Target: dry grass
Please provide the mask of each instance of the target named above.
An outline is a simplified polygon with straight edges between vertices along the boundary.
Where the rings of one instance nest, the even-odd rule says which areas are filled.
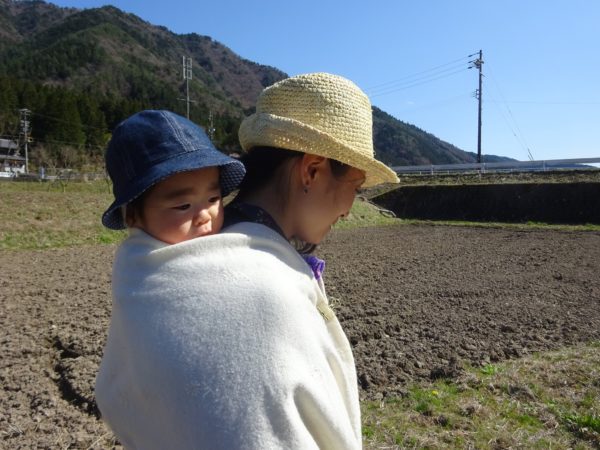
[[[441,174],[431,175],[405,174],[401,175],[401,185],[441,185],[492,184],[533,183],[560,183],[583,182],[600,182],[600,170],[596,169],[589,169],[585,170],[560,170],[533,172],[499,172],[477,173],[477,172],[457,174]]]
[[[0,196],[2,200],[2,207],[0,211],[0,249],[39,249],[68,246],[116,243],[123,239],[125,233],[108,230],[101,225],[100,218],[103,211],[113,200],[110,186],[105,181],[60,183],[14,182],[0,182]],[[356,201],[349,218],[338,223],[337,227],[346,228],[365,226],[373,226],[398,223],[397,220],[380,214],[376,206],[364,201]]]
[[[105,208],[113,201],[110,185],[105,181],[81,182],[26,182],[0,181],[0,197],[2,201],[0,211],[0,249],[39,249],[70,246],[117,243],[123,239],[125,233],[108,230],[101,225],[100,217]],[[396,219],[379,210],[377,206],[358,198],[352,208],[350,215],[336,224],[336,228],[351,228],[371,226],[413,224],[422,225],[448,225],[503,228],[516,228],[559,229],[569,231],[600,230],[600,225],[552,225],[540,223],[517,224],[469,222],[404,220]]]
[[[106,182],[80,183],[73,182],[64,184],[28,182],[0,182],[0,195],[2,199],[2,208],[0,208],[0,249],[37,249],[78,245],[118,242],[123,237],[123,233],[112,232],[101,226],[100,215],[112,200],[112,195]]]
[[[453,382],[442,381],[410,387],[402,398],[363,403],[363,431],[366,449],[440,448],[489,448],[493,449],[530,448],[591,449],[600,447],[600,342],[540,354],[521,359],[477,369],[470,368],[461,379]]]

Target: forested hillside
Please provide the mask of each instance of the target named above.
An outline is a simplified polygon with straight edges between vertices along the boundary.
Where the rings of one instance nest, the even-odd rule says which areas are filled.
[[[193,78],[190,82],[190,119],[207,128],[214,128],[213,138],[217,146],[228,152],[239,150],[237,132],[241,119],[252,110],[254,103],[261,89],[287,76],[282,71],[243,59],[228,48],[207,36],[196,34],[178,35],[161,26],[153,25],[111,6],[89,9],[60,8],[42,1],[0,0],[0,136],[17,138],[19,131],[19,109],[26,108],[31,111],[31,156],[34,163],[50,166],[79,166],[83,164],[100,164],[103,149],[115,124],[134,112],[147,108],[170,109],[185,116],[185,82],[182,78],[182,56],[187,56],[193,59]],[[474,161],[473,156],[411,125],[399,121],[375,107],[374,112],[374,129],[376,153],[386,163],[394,165],[459,162]]]

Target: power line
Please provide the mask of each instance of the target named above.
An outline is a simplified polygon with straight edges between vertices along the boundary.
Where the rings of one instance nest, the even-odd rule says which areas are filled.
[[[526,101],[528,100],[520,101],[519,100],[513,101],[506,101],[505,99],[504,103],[509,104],[526,104],[549,105],[600,105],[600,101]]]
[[[55,140],[35,140],[35,142],[36,142],[44,144],[67,144],[76,147],[82,147],[88,149],[94,149],[92,148],[100,149],[104,149],[105,147],[106,146],[98,145],[90,145],[83,143],[71,142],[67,141]]]
[[[532,160],[533,157],[526,143],[517,133],[513,127],[511,123],[504,110],[499,107],[500,102],[493,99],[488,102],[494,103],[494,105],[498,110],[500,114],[506,125],[514,137],[517,142],[528,155],[528,159]],[[492,96],[491,92],[489,95]]]
[[[528,157],[530,160],[534,160],[532,153],[526,140],[510,108],[505,100],[504,96],[496,79],[492,71],[490,66],[488,65],[490,76],[501,97],[508,112],[513,121],[514,124],[517,131],[521,137],[522,145],[524,144],[527,151]],[[517,136],[513,130],[513,134],[517,137]]]
[[[470,57],[463,57],[458,59],[436,66],[432,68],[428,69],[412,74],[390,81],[368,87],[364,90],[367,92],[378,89],[383,86],[387,86],[391,84],[395,84],[404,80],[415,78],[417,78],[421,75],[430,72],[435,71],[440,68],[455,64],[463,60],[463,65],[465,60]]]
[[[65,121],[65,120],[50,116],[34,112],[31,112],[32,115],[41,117],[55,121],[61,123],[69,124],[70,125],[74,123],[71,121]],[[84,124],[80,122],[78,125],[79,127],[93,129],[104,131],[108,131],[108,129],[106,128],[97,127],[85,124]]]
[[[408,107],[399,110],[396,112],[403,112],[407,111],[411,112],[424,109],[429,109],[429,108],[445,104],[453,103],[457,100],[467,98],[472,95],[471,91],[466,93],[463,93],[455,96],[443,99],[433,102],[413,107],[406,106]]]
[[[431,78],[425,78],[420,81],[411,82],[407,84],[386,90],[376,93],[370,95],[371,98],[378,97],[383,95],[387,95],[394,92],[407,89],[424,84],[431,82],[454,75],[458,73],[466,71],[468,68],[466,67],[461,69],[451,72],[447,74]]]
[[[75,147],[81,147],[87,149],[97,149],[104,150],[106,146],[100,145],[93,145],[82,143],[73,142],[60,140],[48,139],[35,139],[31,142],[36,143],[45,144],[62,144],[69,145]]]

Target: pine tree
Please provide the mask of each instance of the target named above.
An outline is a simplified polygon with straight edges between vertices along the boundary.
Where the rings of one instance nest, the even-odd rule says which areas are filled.
[[[80,118],[84,128],[86,136],[85,145],[88,151],[92,155],[102,154],[103,149],[107,141],[107,136],[109,136],[104,114],[101,110],[96,98],[88,95],[82,94],[78,100],[78,107]]]
[[[77,106],[77,100],[75,95],[67,91],[57,89],[49,94],[45,110],[45,121],[46,123],[44,139],[49,143],[59,145],[70,145],[79,146],[85,143],[86,138]]]

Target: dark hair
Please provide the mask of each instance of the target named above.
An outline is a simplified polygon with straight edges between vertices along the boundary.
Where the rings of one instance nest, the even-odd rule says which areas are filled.
[[[246,196],[260,190],[273,183],[279,195],[279,201],[278,208],[283,212],[290,192],[290,175],[282,169],[284,165],[293,159],[302,157],[304,152],[273,147],[262,146],[253,148],[240,158],[246,169],[246,175],[239,187],[238,198],[243,201]],[[351,166],[332,159],[328,159],[334,178],[341,178],[347,173]],[[316,248],[315,244],[307,243],[293,238],[291,242],[298,252],[305,254],[312,253]]]
[[[239,186],[239,192],[238,196],[242,199],[246,195],[260,190],[275,180],[279,192],[284,192],[286,198],[289,191],[288,177],[280,169],[289,161],[295,158],[301,158],[304,154],[298,151],[283,149],[272,147],[255,147],[251,151],[244,154],[240,159],[246,169],[246,174],[242,182]]]
[[[134,199],[130,202],[123,206],[124,210],[123,213],[123,221],[127,227],[131,227],[136,221],[144,219],[144,208],[145,198],[147,195],[147,191],[146,191]]]
[[[278,191],[286,194],[290,191],[283,183],[290,179],[283,174],[278,170],[287,162],[294,158],[299,158],[303,156],[304,152],[273,147],[254,147],[251,151],[244,154],[240,159],[246,169],[246,175],[239,187],[239,192],[240,198],[249,193],[255,192],[267,186],[271,181],[277,177],[277,187],[282,189]],[[341,178],[346,175],[351,166],[333,159],[328,159],[332,173],[335,178]]]
[[[128,226],[126,227],[131,227],[135,222],[140,220],[144,220],[144,209],[146,200],[149,195],[154,189],[158,183],[156,183],[144,191],[138,196],[124,206],[123,217],[123,222]]]

